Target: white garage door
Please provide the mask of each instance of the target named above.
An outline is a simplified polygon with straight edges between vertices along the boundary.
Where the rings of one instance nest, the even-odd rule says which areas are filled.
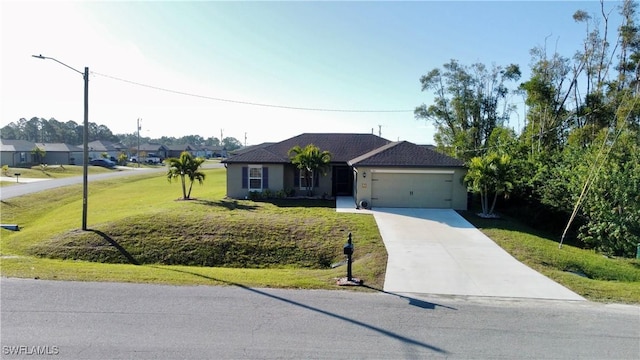
[[[453,173],[434,172],[422,171],[414,171],[410,172],[372,172],[372,193],[371,206],[376,207],[451,208],[452,204],[453,180]]]

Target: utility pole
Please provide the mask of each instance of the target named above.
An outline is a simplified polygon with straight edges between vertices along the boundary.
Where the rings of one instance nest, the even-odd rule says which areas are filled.
[[[139,169],[140,165],[140,138],[141,122],[141,118],[138,118],[137,121],[137,153],[136,151],[137,166]]]
[[[245,132],[244,135],[244,145],[246,148],[247,144],[247,132]]]

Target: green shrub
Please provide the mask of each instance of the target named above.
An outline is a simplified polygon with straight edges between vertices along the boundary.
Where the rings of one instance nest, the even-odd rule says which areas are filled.
[[[248,195],[248,199],[254,201],[258,200],[262,198],[262,194],[260,192],[256,191],[249,191]]]
[[[264,189],[262,192],[262,198],[265,199],[271,199],[273,196],[273,192],[269,189]]]

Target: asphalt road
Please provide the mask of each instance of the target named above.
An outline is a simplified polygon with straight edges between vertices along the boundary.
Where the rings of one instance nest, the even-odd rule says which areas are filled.
[[[357,359],[579,359],[637,359],[640,352],[640,307],[596,304],[588,302],[490,299],[483,298],[403,296],[380,292],[364,293],[345,291],[313,291],[247,288],[239,286],[217,287],[209,286],[183,287],[134,284],[63,282],[2,278],[0,282],[2,358],[121,359]],[[50,355],[33,356],[38,352]]]

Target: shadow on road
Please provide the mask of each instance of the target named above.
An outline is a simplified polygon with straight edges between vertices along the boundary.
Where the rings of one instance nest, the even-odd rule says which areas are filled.
[[[418,346],[441,354],[449,354],[449,352],[441,348],[418,341],[384,329],[379,327],[368,324],[361,321],[350,318],[308,305],[292,300],[288,299],[240,284],[223,280],[192,272],[175,269],[170,269],[150,266],[157,269],[177,272],[187,274],[230,285],[235,286],[256,294],[287,303],[291,305],[300,307],[304,309],[318,313],[359,326],[400,341],[406,344]],[[418,304],[425,305],[430,303],[419,300],[401,296],[410,300],[410,304],[415,305],[418,306]],[[434,308],[437,304],[431,304]],[[411,299],[415,302],[412,304]],[[395,294],[392,295],[400,296]]]
[[[409,305],[420,307],[420,308],[433,310],[437,307],[440,307],[452,310],[458,310],[455,308],[444,305],[433,303],[403,295],[389,292],[366,285],[362,285],[363,287],[383,293],[398,297],[409,301]]]

